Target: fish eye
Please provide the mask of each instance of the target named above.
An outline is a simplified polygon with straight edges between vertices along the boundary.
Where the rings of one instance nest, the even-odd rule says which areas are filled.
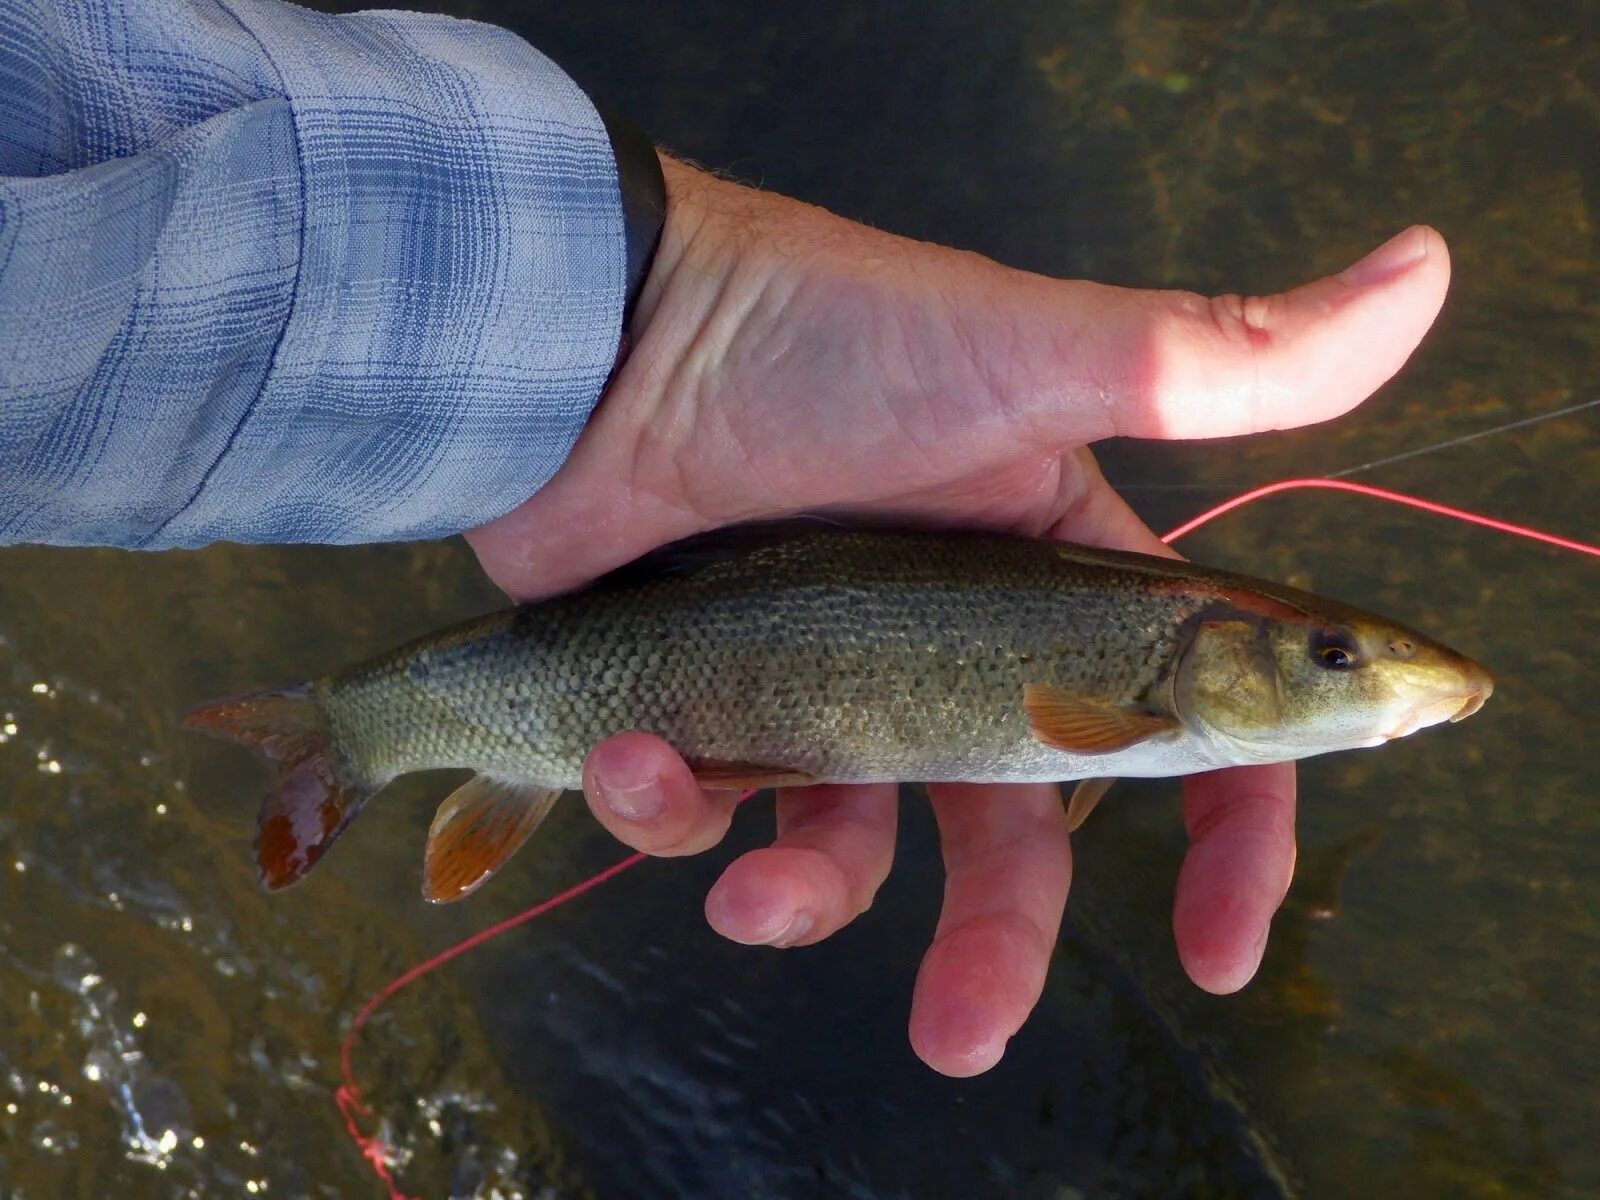
[[[1320,666],[1332,670],[1350,670],[1360,665],[1358,644],[1348,631],[1340,629],[1322,629],[1313,633],[1310,644],[1310,651],[1313,658]]]

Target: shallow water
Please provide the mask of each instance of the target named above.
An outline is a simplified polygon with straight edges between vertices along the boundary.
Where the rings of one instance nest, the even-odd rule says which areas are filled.
[[[824,947],[778,955],[725,945],[704,927],[699,901],[720,866],[770,828],[770,807],[753,800],[727,845],[695,862],[647,864],[414,986],[372,1023],[356,1057],[411,1194],[533,1197],[1303,1195],[1580,1196],[1599,1192],[1600,838],[1595,563],[1348,496],[1292,495],[1235,514],[1185,544],[1194,557],[1314,587],[1440,633],[1496,672],[1496,698],[1470,724],[1303,768],[1300,872],[1255,985],[1231,999],[1198,995],[1176,968],[1166,920],[1182,836],[1170,785],[1124,786],[1078,837],[1075,893],[1044,1001],[999,1068],[978,1081],[944,1081],[917,1064],[903,1038],[911,979],[934,920],[940,872],[929,820],[911,792],[896,871],[870,914]],[[1107,470],[1159,529],[1236,488],[1288,475],[1331,472],[1592,398],[1600,352],[1600,98],[1594,6],[1575,2],[1510,13],[1461,4],[1231,5],[762,6],[682,2],[458,7],[509,22],[682,152],[891,229],[977,248],[1018,266],[1136,284],[1262,291],[1332,268],[1413,219],[1436,224],[1450,241],[1457,277],[1442,322],[1411,366],[1359,413],[1335,425],[1224,446],[1108,446]],[[231,548],[158,556],[13,548],[0,556],[0,1196],[380,1195],[332,1106],[340,1031],[364,998],[406,965],[622,856],[571,802],[504,876],[468,905],[432,910],[415,898],[423,831],[444,779],[410,780],[371,809],[316,878],[282,897],[257,892],[247,853],[262,771],[245,756],[180,736],[175,717],[198,698],[309,675],[497,602],[459,544],[340,551]],[[1593,410],[1370,470],[1358,478],[1591,539],[1600,533],[1600,416]]]

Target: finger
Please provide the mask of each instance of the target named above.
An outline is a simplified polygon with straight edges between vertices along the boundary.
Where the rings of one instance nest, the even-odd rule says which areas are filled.
[[[771,847],[750,851],[731,864],[707,896],[706,919],[722,935],[742,944],[784,946],[809,945],[826,938],[867,909],[890,869],[896,832],[897,788],[893,785],[832,785],[780,791],[777,804],[779,836]]]
[[[1295,773],[1291,763],[1235,768],[1185,778],[1184,812],[1191,843],[1179,875],[1172,922],[1180,960],[1193,981],[1207,991],[1223,995],[1240,989],[1253,977],[1262,959],[1272,918],[1288,891],[1295,863]]]
[[[1183,557],[1159,538],[1106,481],[1092,452],[1086,446],[1073,451],[1074,469],[1067,473],[1079,483],[1068,499],[1066,509],[1047,529],[1047,536],[1094,546],[1126,550],[1172,558]]]
[[[1291,427],[1332,418],[1353,408],[1401,367],[1433,322],[1443,302],[1450,274],[1448,251],[1438,232],[1420,225],[1406,230],[1348,269],[1277,295],[1206,297],[1187,292],[1130,290],[1076,282],[1012,290],[1009,303],[993,316],[1013,338],[995,344],[1043,347],[1043,359],[1021,355],[1008,370],[1002,387],[1037,413],[1041,431],[1058,445],[1118,435],[1166,439],[1215,437]]]
[[[1295,826],[1296,773],[1293,762],[1227,769],[1185,778],[1185,817],[1191,840],[1178,880],[1173,920],[1180,962],[1197,985],[1216,994],[1237,991],[1253,977],[1263,957],[1272,918],[1288,891],[1296,859]],[[1058,534],[1132,550],[1176,556],[1176,552],[1160,542],[1097,474],[1078,505],[1057,525]]]
[[[625,844],[654,856],[692,855],[716,844],[727,832],[740,792],[701,789],[681,757],[663,740],[647,733],[629,732],[606,739],[591,750],[583,766],[583,790],[592,812],[604,827]]]
[[[928,787],[939,826],[946,871],[944,902],[934,941],[925,957],[915,985],[910,1022],[910,1043],[925,1063],[944,1074],[959,1077],[975,1075],[993,1067],[1040,997],[1060,924],[1071,876],[1071,859],[1059,791],[1052,785],[994,785],[942,784]]]

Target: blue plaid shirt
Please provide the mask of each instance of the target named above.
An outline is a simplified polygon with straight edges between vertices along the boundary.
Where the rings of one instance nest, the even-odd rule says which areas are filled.
[[[0,541],[172,548],[218,540],[334,543],[443,536],[510,510],[544,483],[568,453],[598,396],[617,351],[624,286],[624,238],[614,159],[593,105],[557,67],[512,34],[484,25],[416,13],[374,12],[334,18],[269,0],[0,0]]]

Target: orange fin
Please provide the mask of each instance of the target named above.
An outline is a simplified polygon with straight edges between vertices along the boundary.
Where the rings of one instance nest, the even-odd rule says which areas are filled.
[[[1066,825],[1068,834],[1075,832],[1116,782],[1116,777],[1101,777],[1081,780],[1076,786],[1069,800],[1066,813]]]
[[[759,789],[783,787],[803,787],[814,783],[814,777],[807,773],[791,769],[744,762],[708,760],[699,760],[691,765],[693,776],[702,787],[713,789]]]
[[[260,880],[273,891],[292,885],[312,869],[377,788],[346,778],[339,767],[329,730],[309,686],[301,688],[228,697],[199,706],[183,719],[186,727],[256,748],[281,765],[278,777],[259,809],[255,847]]]
[[[186,728],[257,749],[270,759],[282,762],[299,761],[325,734],[325,725],[308,686],[230,696],[206,702],[189,712],[182,720]]]
[[[478,775],[443,800],[430,827],[425,851],[423,896],[432,903],[445,903],[462,899],[483,884],[508,861],[547,816],[561,790]]]
[[[1031,683],[1024,686],[1023,704],[1034,737],[1047,746],[1078,754],[1104,754],[1119,751],[1179,727],[1180,723],[1175,717],[1147,715],[1120,705],[1081,698],[1061,688]]]

